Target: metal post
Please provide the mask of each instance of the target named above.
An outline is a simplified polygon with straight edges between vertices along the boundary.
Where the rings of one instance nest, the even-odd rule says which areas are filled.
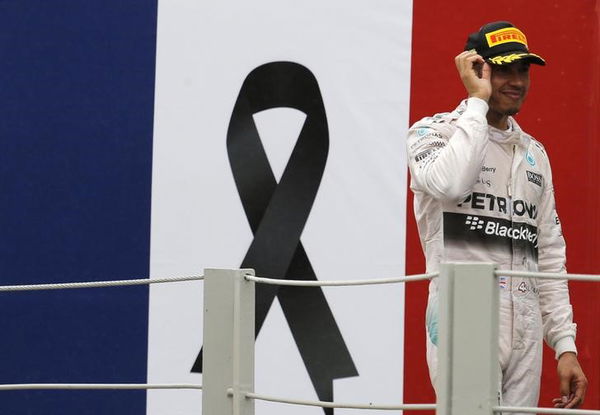
[[[204,318],[203,341],[203,393],[202,413],[206,415],[254,415],[254,400],[245,398],[245,392],[254,392],[255,290],[254,283],[243,279],[246,274],[254,275],[254,271],[250,269],[233,270],[217,269],[206,269],[204,273]]]
[[[498,284],[494,274],[495,265],[483,263],[441,264],[440,281],[438,371],[438,392],[437,415],[492,415],[492,407],[498,404],[499,373],[498,338],[499,293]]]

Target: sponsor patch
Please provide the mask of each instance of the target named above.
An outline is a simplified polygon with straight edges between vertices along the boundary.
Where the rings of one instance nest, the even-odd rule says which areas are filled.
[[[531,291],[532,292],[536,294],[538,294],[539,291],[537,287],[533,286],[529,286],[528,284],[523,281],[524,282],[521,282],[517,288],[518,291],[522,293],[527,293]]]
[[[492,235],[517,240],[527,241],[533,244],[537,248],[537,233],[533,231],[528,227],[519,225],[514,223],[510,225],[504,225],[498,221],[488,220],[485,224],[484,233],[487,235]],[[477,229],[480,229],[478,225]]]
[[[526,159],[527,161],[532,167],[536,165],[535,159],[534,158],[532,154],[528,151],[526,154]]]
[[[457,204],[457,207],[463,207],[473,209],[477,209],[508,214],[508,207],[512,207],[512,211],[515,216],[521,217],[525,216],[536,220],[538,213],[536,204],[521,199],[513,200],[487,193],[474,192],[467,196],[461,203]]]
[[[538,186],[542,187],[542,184],[543,178],[541,174],[535,173],[530,171],[526,171],[528,181],[537,185]]]
[[[420,146],[422,142],[426,140],[426,137],[421,137],[417,139],[417,141],[411,144],[410,149],[413,150],[414,148]]]
[[[410,149],[412,150],[417,147],[421,146],[436,147],[443,147],[446,145],[446,141],[443,141],[444,136],[437,132],[431,132],[424,136],[417,139],[418,140],[410,145]]]
[[[441,141],[437,140],[439,141],[432,141],[427,143],[428,146],[430,147],[441,148],[446,146],[446,142],[445,141]]]
[[[470,227],[470,230],[483,229],[485,222],[478,217],[476,216],[467,216],[466,222],[464,223]]]
[[[480,176],[476,181],[476,184],[479,184],[487,186],[488,188],[492,186],[492,183],[490,179],[484,178]]]
[[[527,40],[525,35],[519,29],[512,27],[497,30],[486,34],[486,39],[489,47],[493,47],[501,44],[515,42],[523,44],[527,47]]]
[[[419,165],[418,164],[419,169],[423,169],[436,160],[439,154],[437,151],[432,151],[432,154],[431,154],[424,160],[421,161]]]
[[[421,128],[419,128],[416,132],[416,133],[418,137],[422,137],[426,135],[430,130],[429,128],[425,127]]]
[[[538,255],[538,227],[522,222],[518,222],[496,217],[463,214],[451,212],[443,212],[444,245],[461,256],[460,252],[464,252],[466,256],[472,250],[483,248],[512,255],[517,252],[532,262],[537,261]]]
[[[422,161],[425,159],[437,150],[438,149],[431,149],[431,148],[419,153],[415,156],[415,161],[418,162]]]
[[[444,136],[440,133],[436,131],[429,128],[419,128],[416,132],[417,139],[410,145],[410,149],[412,150],[417,147],[421,145],[430,145],[429,141],[434,140],[434,146],[444,147],[446,143]],[[439,145],[439,141],[443,141],[444,145]]]

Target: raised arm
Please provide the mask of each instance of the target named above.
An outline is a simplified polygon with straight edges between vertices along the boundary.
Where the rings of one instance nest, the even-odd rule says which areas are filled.
[[[466,51],[456,56],[455,61],[459,75],[469,96],[466,111],[457,119],[456,128],[450,137],[445,131],[449,130],[442,125],[426,121],[416,123],[409,131],[407,145],[409,166],[414,187],[429,194],[438,199],[458,200],[468,195],[480,172],[488,140],[487,136],[488,126],[486,116],[488,109],[487,101],[491,93],[491,68],[479,55],[471,51]]]

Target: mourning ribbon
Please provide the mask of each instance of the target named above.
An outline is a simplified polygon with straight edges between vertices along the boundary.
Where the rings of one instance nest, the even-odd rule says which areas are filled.
[[[306,67],[292,62],[273,62],[257,67],[245,79],[233,110],[227,135],[227,150],[233,175],[243,207],[253,233],[254,238],[241,264],[241,268],[254,268],[258,276],[313,281],[317,279],[300,239],[318,190],[327,159],[329,140],[325,109],[316,78]],[[320,400],[333,401],[333,379],[356,376],[358,373],[328,304],[320,287],[293,287],[256,284],[256,336],[260,330],[273,301],[277,296],[311,380]],[[252,114],[277,107],[290,107],[305,112],[306,119],[279,184],[275,179],[255,124]],[[201,372],[201,353],[192,371]],[[333,414],[333,410],[325,410],[326,414]]]

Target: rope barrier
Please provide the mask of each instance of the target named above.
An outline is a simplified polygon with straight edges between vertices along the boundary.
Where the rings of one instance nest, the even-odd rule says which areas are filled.
[[[575,409],[553,408],[519,407],[513,407],[497,406],[492,408],[494,412],[510,412],[542,414],[548,414],[581,415],[600,415],[600,410],[587,410]]]
[[[498,270],[494,272],[496,276],[510,276],[525,277],[536,278],[559,279],[563,279],[584,281],[595,282],[600,282],[600,275],[584,274],[577,274],[555,273],[533,272],[526,271],[502,270]]]
[[[432,273],[420,274],[409,276],[390,278],[358,280],[334,281],[314,281],[296,280],[276,279],[246,275],[244,279],[258,283],[271,285],[294,286],[347,286],[370,285],[386,284],[417,281],[424,280],[428,280],[439,275],[438,272]]]
[[[158,278],[149,278],[125,280],[105,281],[81,282],[66,283],[46,284],[16,285],[0,286],[0,292],[21,291],[46,290],[68,289],[87,288],[95,288],[106,287],[123,286],[146,285],[160,283],[194,281],[203,280],[204,276],[184,276],[182,277]]]
[[[196,281],[204,280],[203,274],[198,276],[191,276],[160,278],[149,278],[122,280],[82,282],[20,285],[10,285],[0,286],[0,292],[47,290],[91,288],[97,288],[121,286],[126,286],[147,285],[161,283]],[[439,275],[439,273],[435,273],[421,274],[410,276],[392,278],[361,280],[339,281],[315,281],[293,280],[277,279],[258,277],[247,275],[246,280],[264,284],[296,286],[348,286],[385,284],[427,280]]]
[[[68,289],[114,287],[119,286],[129,286],[176,282],[197,281],[205,279],[201,276],[191,276],[160,278],[150,278],[123,280],[63,283],[47,284],[15,285],[0,286],[0,292]],[[278,279],[247,275],[244,279],[258,283],[271,285],[294,286],[354,286],[388,284],[427,280],[439,276],[438,272],[408,276],[377,279],[331,281],[313,281]],[[516,276],[536,278],[563,279],[596,282],[600,282],[600,275],[547,273],[507,270],[496,270],[495,276]]]
[[[194,276],[173,277],[165,278],[150,278],[123,280],[63,283],[47,284],[15,285],[0,286],[0,292],[68,289],[114,287],[119,286],[129,286],[176,282],[195,281],[203,280],[204,276]],[[387,284],[428,280],[439,275],[437,272],[409,276],[375,279],[336,281],[312,281],[277,279],[246,275],[245,279],[257,283],[272,285],[293,286],[354,286]],[[580,274],[567,274],[534,272],[507,270],[497,270],[495,276],[516,276],[536,278],[563,279],[596,282],[600,282],[600,275]]]
[[[270,396],[253,393],[245,393],[246,398],[265,401],[298,405],[311,406],[326,408],[366,409],[379,410],[436,410],[436,404],[407,404],[387,405],[375,404],[371,403],[365,404],[343,403],[320,401],[300,400],[279,398]],[[232,390],[229,389],[227,394],[232,395]]]
[[[0,292],[89,288],[144,285],[159,283],[194,281],[204,280],[204,275],[162,278],[148,278],[123,280],[47,284],[17,285],[0,286]],[[202,385],[189,384],[54,384],[0,384],[0,391],[5,390],[139,390],[162,389],[183,389],[202,390]],[[387,284],[427,280],[439,276],[438,272],[401,277],[374,279],[338,281],[314,281],[277,279],[245,275],[245,279],[256,283],[286,286],[353,286]],[[279,403],[330,408],[386,410],[436,410],[436,404],[402,404],[386,405],[369,403],[365,404],[355,403],[345,403],[281,398],[253,393],[244,393],[245,398]],[[552,408],[496,406],[492,408],[495,413],[520,413],[570,415],[600,415],[600,410],[591,410]],[[494,272],[496,276],[517,276],[534,278],[563,279],[596,282],[600,282],[600,275],[551,273],[507,270],[498,270]],[[233,390],[228,388],[227,392],[229,396],[233,396]]]
[[[0,390],[138,390],[161,389],[191,389],[202,390],[202,385],[188,384],[0,384]]]

